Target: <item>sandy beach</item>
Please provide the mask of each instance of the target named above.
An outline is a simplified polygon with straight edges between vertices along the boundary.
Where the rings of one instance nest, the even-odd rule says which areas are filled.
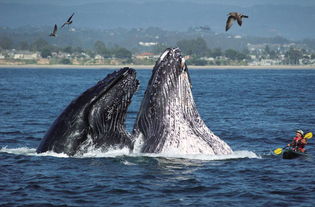
[[[14,68],[33,69],[37,69],[46,68],[57,69],[55,68],[62,69],[114,69],[119,69],[124,67],[128,67],[136,69],[152,69],[154,65],[131,65],[133,64],[127,65],[58,65],[44,65],[28,64],[22,65],[0,65],[0,69],[7,68]],[[235,66],[231,65],[221,66],[200,66],[188,65],[189,70],[190,69],[315,69],[315,65],[281,65],[261,66]]]

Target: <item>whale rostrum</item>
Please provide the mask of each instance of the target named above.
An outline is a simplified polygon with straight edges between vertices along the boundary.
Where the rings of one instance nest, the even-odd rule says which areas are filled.
[[[187,66],[179,48],[168,48],[161,55],[154,67],[131,134],[125,128],[125,117],[133,95],[138,88],[139,82],[136,78],[136,70],[129,68],[123,68],[111,74],[86,91],[68,105],[55,121],[45,135],[37,149],[38,153],[49,151],[66,154],[71,156],[87,152],[91,149],[100,149],[105,151],[112,147],[119,148],[128,147],[130,151],[137,150],[137,152],[148,153],[199,154],[216,155],[233,153],[230,146],[213,133],[206,125],[199,115],[192,95],[191,82]]]

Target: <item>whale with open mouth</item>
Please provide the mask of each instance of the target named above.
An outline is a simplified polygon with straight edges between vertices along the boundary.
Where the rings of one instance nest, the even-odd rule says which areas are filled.
[[[136,142],[140,143],[140,151],[146,153],[206,154],[211,155],[229,154],[233,152],[230,146],[213,133],[205,124],[198,112],[192,95],[190,78],[187,66],[181,52],[177,47],[172,49],[166,49],[154,66],[151,78],[149,81],[133,130]]]
[[[218,155],[232,153],[232,149],[222,140],[211,132],[199,115],[192,95],[190,78],[187,66],[178,48],[173,48],[165,51],[156,62],[137,116],[132,135],[125,130],[124,124],[128,106],[134,93],[138,89],[139,82],[136,78],[136,71],[127,67],[111,74],[75,99],[58,117],[47,132],[37,149],[38,153],[49,151],[66,154],[71,156],[87,152],[91,149],[97,149],[106,150],[110,147],[120,148],[127,147],[131,150],[147,153],[198,154]]]
[[[134,92],[138,89],[139,82],[136,78],[136,73],[134,69],[128,68],[124,68],[111,74],[86,91],[70,103],[66,109],[59,115],[45,135],[37,149],[37,153],[52,151],[59,153],[64,153],[70,156],[87,152],[90,148],[103,150],[111,147],[127,147],[132,148],[132,142],[131,135],[125,130],[124,125],[127,110]]]

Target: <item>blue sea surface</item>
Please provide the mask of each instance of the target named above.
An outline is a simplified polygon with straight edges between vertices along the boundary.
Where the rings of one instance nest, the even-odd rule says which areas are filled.
[[[79,157],[70,157],[50,152],[36,155],[36,149],[45,133],[56,118],[72,100],[115,70],[89,69],[0,69],[0,206],[176,206],[315,206],[315,138],[310,139],[307,147],[308,157],[289,160],[282,159],[279,155],[273,155],[273,150],[284,146],[291,141],[296,129],[315,132],[315,70],[236,70],[226,70],[222,69],[212,70],[190,70],[194,98],[199,112],[209,128],[232,147],[234,154],[226,156],[135,154],[129,154],[127,150],[113,150],[105,153],[94,151]],[[131,131],[148,81],[151,75],[151,70],[137,70],[137,76],[141,83],[140,87],[134,96],[127,115],[126,128]]]

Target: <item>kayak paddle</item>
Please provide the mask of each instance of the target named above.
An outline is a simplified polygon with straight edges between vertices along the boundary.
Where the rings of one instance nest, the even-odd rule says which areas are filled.
[[[312,132],[307,132],[309,133],[305,134],[304,138],[305,138],[309,139],[313,137],[313,136]]]
[[[282,148],[278,148],[274,150],[274,153],[277,155],[281,154],[283,149],[286,148],[286,147]],[[308,133],[304,135],[304,138],[311,139],[313,136],[312,132],[308,132]]]
[[[278,148],[274,150],[274,153],[277,155],[281,154],[283,149],[287,148],[285,147],[283,148]]]

